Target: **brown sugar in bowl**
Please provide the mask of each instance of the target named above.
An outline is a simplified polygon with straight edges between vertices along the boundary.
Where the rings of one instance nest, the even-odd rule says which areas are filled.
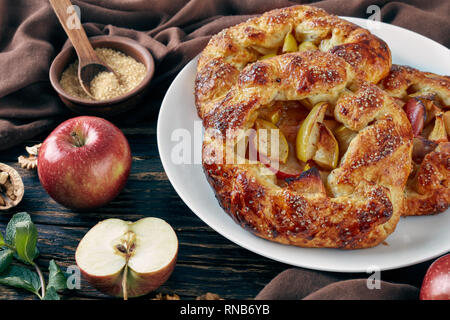
[[[78,59],[75,51],[72,45],[65,48],[56,56],[51,65],[49,73],[50,81],[53,87],[65,105],[70,109],[77,113],[86,115],[111,116],[119,114],[129,110],[136,106],[142,99],[154,74],[155,67],[153,58],[147,49],[134,40],[128,38],[116,36],[99,36],[89,38],[91,45],[95,48],[107,48],[119,51],[141,63],[146,67],[146,74],[143,80],[132,90],[120,96],[107,100],[89,100],[70,95],[63,89],[60,83],[62,73],[67,69],[67,67]]]

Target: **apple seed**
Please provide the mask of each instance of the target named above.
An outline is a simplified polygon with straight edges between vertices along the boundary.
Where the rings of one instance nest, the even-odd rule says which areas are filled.
[[[131,256],[133,255],[135,247],[136,235],[133,231],[127,231],[120,240],[122,242],[115,246],[118,252],[122,254],[126,258],[126,262],[122,278],[123,298],[124,300],[128,300],[127,284],[128,272],[128,263]]]

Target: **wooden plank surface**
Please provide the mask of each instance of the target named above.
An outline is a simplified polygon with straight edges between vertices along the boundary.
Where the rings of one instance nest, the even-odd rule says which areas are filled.
[[[39,139],[32,140],[1,153],[0,161],[13,166],[21,175],[26,187],[24,199],[21,204],[9,213],[0,215],[0,229],[3,233],[12,214],[16,212],[27,211],[37,226],[39,234],[38,247],[41,253],[37,261],[46,270],[50,259],[55,259],[64,269],[75,264],[74,253],[79,241],[90,228],[101,220],[113,217],[128,220],[136,220],[143,217],[152,216],[162,218],[172,225],[178,236],[180,244],[178,261],[175,271],[167,283],[156,292],[175,293],[184,298],[194,298],[207,292],[217,293],[225,298],[245,299],[254,297],[266,283],[287,266],[261,257],[235,245],[211,229],[193,214],[177,195],[164,173],[157,149],[155,123],[144,126],[132,128],[122,128],[130,143],[133,156],[132,171],[128,182],[122,193],[109,205],[91,212],[76,213],[59,205],[48,196],[40,184],[36,172],[22,169],[17,165],[17,157],[25,152],[24,146],[39,143]],[[109,298],[94,289],[87,282],[82,281],[81,289],[68,291],[63,298],[76,299]],[[0,286],[0,299],[35,299],[33,295],[21,290]],[[143,298],[151,298],[154,293]]]
[[[178,261],[174,272],[167,283],[157,290],[141,299],[151,299],[157,292],[176,293],[183,299],[192,299],[207,292],[214,292],[227,299],[251,299],[276,275],[290,266],[264,258],[234,244],[211,229],[191,212],[178,196],[167,179],[159,159],[156,140],[156,119],[145,125],[129,128],[122,128],[130,143],[133,155],[133,165],[130,178],[123,192],[109,205],[91,212],[76,213],[59,205],[48,196],[40,184],[36,172],[21,169],[17,163],[17,157],[25,152],[24,147],[41,142],[45,135],[1,153],[0,161],[15,167],[22,176],[26,187],[24,199],[21,204],[10,213],[0,215],[0,229],[3,233],[12,214],[16,212],[27,211],[38,228],[39,236],[38,247],[41,253],[36,262],[45,270],[50,260],[54,258],[63,269],[75,264],[74,253],[79,241],[90,228],[101,220],[113,217],[128,220],[136,220],[143,217],[152,216],[164,219],[175,229],[180,243]],[[384,273],[382,279],[411,283],[419,286],[428,263],[417,266]],[[109,298],[97,291],[83,280],[80,290],[69,290],[64,295],[64,299],[86,299]],[[21,290],[0,286],[0,299],[35,299],[34,295]],[[334,274],[332,276],[345,278],[358,277],[368,277],[364,275]]]

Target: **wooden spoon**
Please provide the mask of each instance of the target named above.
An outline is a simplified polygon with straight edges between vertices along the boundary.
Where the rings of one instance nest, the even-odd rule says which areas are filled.
[[[59,20],[75,49],[79,60],[78,71],[78,76],[81,86],[88,96],[89,96],[95,100],[90,90],[90,83],[99,72],[112,72],[120,82],[120,79],[114,71],[107,65],[99,59],[90,43],[78,17],[78,15],[73,11],[69,10],[72,6],[71,0],[49,0]],[[70,20],[75,27],[69,27],[67,24]]]

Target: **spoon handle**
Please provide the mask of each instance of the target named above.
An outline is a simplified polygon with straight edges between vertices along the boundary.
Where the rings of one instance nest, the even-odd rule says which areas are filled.
[[[55,12],[60,22],[69,38],[77,53],[79,58],[80,66],[87,64],[91,62],[98,62],[98,59],[94,50],[90,43],[86,34],[82,26],[78,16],[74,10],[69,10],[72,8],[72,4],[70,0],[49,0],[49,1]]]

